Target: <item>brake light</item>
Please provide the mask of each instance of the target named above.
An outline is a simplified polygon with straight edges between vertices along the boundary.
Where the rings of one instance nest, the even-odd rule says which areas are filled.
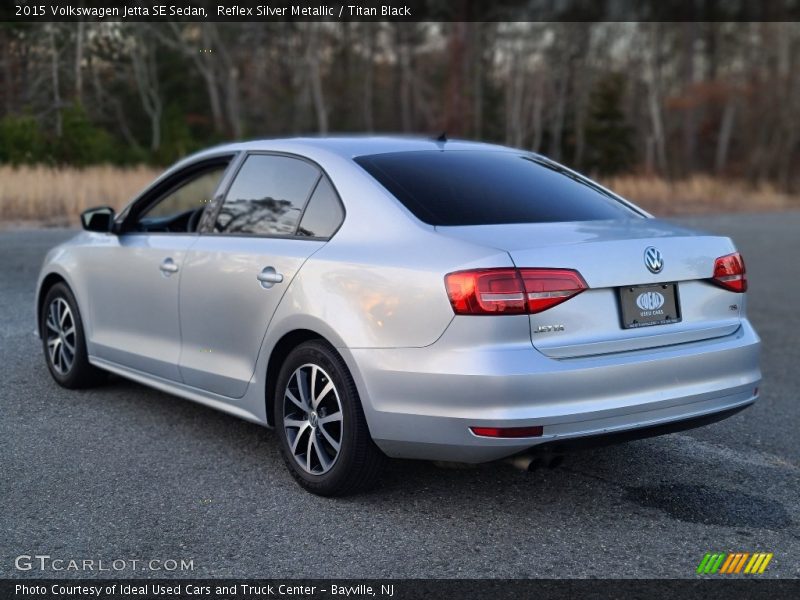
[[[493,314],[524,314],[526,310],[522,280],[517,270],[513,268],[506,269],[488,269],[465,271],[448,274],[445,279],[449,298],[456,314],[488,315]]]
[[[523,280],[528,302],[528,311],[532,314],[542,312],[559,304],[573,297],[588,288],[582,277],[577,271],[565,269],[519,269]]]
[[[577,271],[566,269],[534,268],[495,268],[455,272],[446,275],[445,280],[448,296],[455,313],[467,315],[487,315],[534,314],[544,311],[565,301],[588,288],[584,280]]]
[[[531,427],[514,427],[508,428],[486,427],[470,427],[470,429],[475,435],[483,437],[504,438],[512,438],[539,437],[543,435],[543,426],[533,426]]]
[[[740,253],[736,252],[728,255],[717,258],[714,265],[714,273],[712,282],[730,291],[742,293],[747,290],[747,284],[746,271],[744,261]]]

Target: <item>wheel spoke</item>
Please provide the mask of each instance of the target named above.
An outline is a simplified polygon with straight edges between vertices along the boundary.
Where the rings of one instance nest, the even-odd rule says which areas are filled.
[[[306,451],[306,470],[311,473],[311,451],[314,444],[314,435],[313,431],[309,433]]]
[[[313,445],[318,459],[323,471],[324,472],[328,470],[331,464],[331,459],[327,455],[325,450],[317,439],[312,435],[313,441]]]
[[[284,420],[284,427],[291,427],[300,429],[308,425],[308,421],[286,417]]]
[[[316,409],[321,401],[334,387],[333,383],[329,380],[322,390],[319,395],[314,397],[313,404],[313,408]]]
[[[339,411],[326,416],[319,419],[319,424],[326,424],[330,422],[342,422],[342,413]]]
[[[59,333],[59,330],[55,323],[55,322],[52,310],[48,313],[48,317],[46,321],[46,325],[49,330],[56,333]]]
[[[63,344],[72,355],[74,355],[75,349],[75,348],[74,344],[69,342],[65,336]]]
[[[66,306],[64,302],[60,300],[59,303],[59,320],[58,322],[63,331],[64,327],[64,323],[69,316],[69,310]]]
[[[303,405],[306,412],[308,412],[310,406],[308,390],[308,382],[302,375],[302,369],[299,369],[296,373],[296,378],[298,385],[298,389],[301,397],[300,399]]]
[[[316,384],[318,369],[317,365],[312,365],[310,372],[310,398],[312,406],[316,409]]]
[[[301,438],[308,428],[307,422],[306,425],[300,428],[297,433],[295,437],[291,447],[292,453],[296,455],[298,446]]]
[[[308,413],[308,409],[301,401],[297,399],[291,391],[287,388],[284,396],[288,399],[305,413]]]
[[[338,453],[340,449],[340,443],[335,440],[322,426],[323,425],[318,425],[318,429],[322,434],[326,440],[334,449]]]
[[[56,364],[57,352],[61,342],[60,338],[55,338],[48,341],[48,348],[49,352],[50,360],[54,367],[58,368]]]
[[[60,353],[59,351],[60,361],[62,367],[65,371],[69,369],[69,364],[68,366],[67,358],[65,352],[65,348],[63,344],[61,344],[60,347]]]

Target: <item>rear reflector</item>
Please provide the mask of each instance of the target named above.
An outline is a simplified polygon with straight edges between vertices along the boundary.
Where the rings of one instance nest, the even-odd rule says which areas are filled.
[[[530,427],[518,427],[506,428],[484,427],[470,427],[470,430],[477,436],[497,438],[515,438],[538,437],[543,436],[543,426],[534,426]]]
[[[546,310],[569,299],[588,288],[584,280],[577,271],[566,269],[534,268],[497,268],[462,271],[448,274],[445,278],[447,292],[455,314],[476,315],[484,315],[535,314]]]
[[[740,254],[736,252],[716,259],[714,267],[714,274],[712,282],[728,290],[741,293],[747,291],[747,281],[744,260]]]

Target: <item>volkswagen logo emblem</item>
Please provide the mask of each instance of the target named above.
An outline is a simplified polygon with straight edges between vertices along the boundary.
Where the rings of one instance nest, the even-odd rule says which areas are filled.
[[[647,247],[644,253],[644,262],[648,269],[654,274],[662,271],[664,265],[664,261],[661,252],[653,246]]]

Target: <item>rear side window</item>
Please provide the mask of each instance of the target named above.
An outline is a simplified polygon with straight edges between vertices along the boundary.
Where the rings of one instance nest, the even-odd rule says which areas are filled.
[[[215,231],[225,233],[272,235],[294,235],[306,203],[320,176],[320,171],[309,162],[289,157],[269,155],[251,155],[246,160],[233,181],[217,217]]]
[[[431,225],[446,226],[519,223],[562,222],[632,218],[639,215],[590,181],[578,176],[547,160],[531,155],[524,155],[507,152],[475,151],[412,151],[358,157],[354,160],[396,197],[420,220]]]
[[[338,228],[343,219],[344,213],[338,198],[330,182],[326,177],[322,177],[310,199],[297,231],[297,235],[321,238],[330,238]]]

